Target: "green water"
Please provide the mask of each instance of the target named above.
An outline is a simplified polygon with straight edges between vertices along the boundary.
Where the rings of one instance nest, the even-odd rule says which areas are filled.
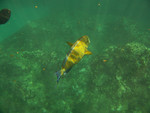
[[[0,0],[0,9],[7,8],[11,10],[11,19],[5,24],[0,26],[0,113],[150,113],[150,63],[150,0],[128,0],[124,1],[118,0],[58,0],[28,0],[24,1],[14,0]],[[68,41],[73,43],[84,35],[88,35],[90,40],[88,50],[92,52],[92,55],[85,55],[81,61],[72,68],[70,72],[65,75],[65,77],[61,78],[58,84],[56,83],[57,79],[55,72],[61,69],[61,66],[66,55],[70,49],[66,42]]]

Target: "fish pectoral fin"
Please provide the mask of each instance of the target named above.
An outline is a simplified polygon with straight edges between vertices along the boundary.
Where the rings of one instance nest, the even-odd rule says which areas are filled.
[[[87,50],[85,53],[85,55],[91,55],[93,53]]]
[[[68,42],[66,43],[70,46],[74,45],[70,42]]]

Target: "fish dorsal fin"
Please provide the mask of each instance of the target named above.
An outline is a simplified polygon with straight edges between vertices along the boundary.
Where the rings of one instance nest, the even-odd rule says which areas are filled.
[[[87,50],[85,53],[85,55],[91,55],[93,53]]]
[[[73,44],[71,42],[67,42],[67,44],[71,47]]]

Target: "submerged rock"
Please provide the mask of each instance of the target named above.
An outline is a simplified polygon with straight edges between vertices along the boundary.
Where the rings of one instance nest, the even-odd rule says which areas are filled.
[[[0,24],[5,24],[10,18],[11,14],[11,10],[7,9],[4,9],[0,10]]]

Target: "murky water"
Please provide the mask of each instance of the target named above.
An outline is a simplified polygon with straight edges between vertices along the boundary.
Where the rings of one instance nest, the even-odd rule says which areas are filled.
[[[24,1],[14,0],[0,0],[0,10],[6,8],[11,10],[11,16],[8,22],[0,25],[0,106],[0,113],[149,113],[150,111],[150,95],[150,70],[150,20],[150,0],[128,0],[124,1],[116,0],[64,0],[59,1],[51,0],[28,0]],[[60,70],[67,53],[70,51],[70,47],[66,42],[71,42],[73,45],[78,39],[84,35],[88,35],[90,40],[88,50],[92,52],[92,55],[85,55],[79,63],[75,64],[67,74],[62,76],[58,84],[57,83],[57,77],[55,73]],[[78,53],[81,51],[76,49]]]

